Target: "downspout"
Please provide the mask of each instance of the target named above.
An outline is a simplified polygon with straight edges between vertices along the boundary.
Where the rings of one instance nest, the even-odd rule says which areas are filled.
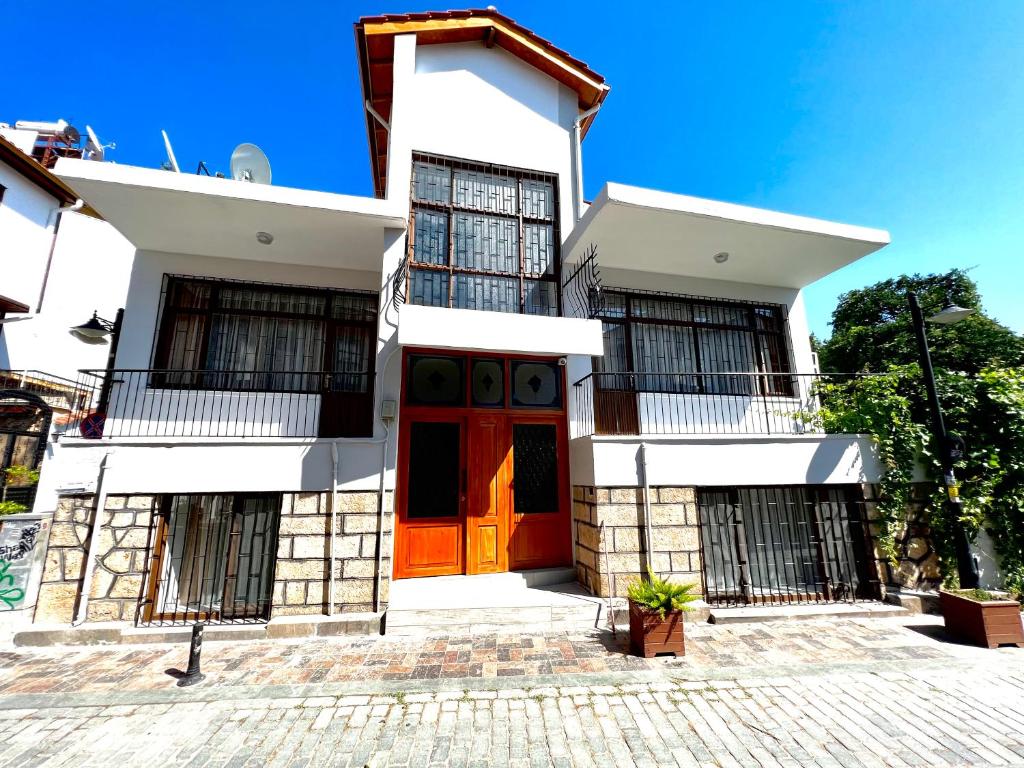
[[[331,524],[329,552],[330,562],[329,598],[328,616],[335,616],[336,572],[336,529],[338,496],[337,492],[338,478],[338,450],[337,441],[333,441],[330,445],[332,472],[330,526]]]
[[[380,596],[382,579],[383,549],[383,532],[385,515],[388,510],[385,501],[385,482],[387,451],[390,433],[390,429],[387,422],[381,419],[386,434],[382,442],[381,465],[381,471],[379,477],[379,494],[380,504],[379,521],[377,535],[377,560],[375,572],[376,576],[376,582],[374,594],[374,613],[379,612],[381,601]],[[391,531],[391,546],[393,549],[395,532]],[[389,548],[389,561],[393,561],[392,552]]]
[[[91,583],[95,567],[95,559],[93,555],[102,523],[107,495],[105,484],[105,476],[109,466],[110,451],[106,451],[101,461],[97,481],[96,503],[89,537],[84,555],[86,565],[83,577],[82,588],[78,605],[72,626],[78,626],[85,621],[91,589]]]
[[[35,311],[37,315],[41,310],[49,276],[62,214],[66,212],[76,212],[82,209],[84,205],[84,200],[80,198],[67,207],[59,205],[52,209],[48,217],[46,228],[49,229],[52,222],[53,230],[51,242],[40,290],[39,297]]]
[[[582,113],[575,119],[574,124],[573,138],[576,169],[576,212],[575,221],[577,222],[582,218],[584,211],[583,175],[582,162],[582,123],[597,112],[600,108],[600,103]]]
[[[648,560],[648,567],[653,571],[654,558],[653,547],[653,529],[651,518],[650,487],[648,477],[647,450],[647,446],[646,442],[640,442],[640,460],[642,472],[645,538],[645,542]]]

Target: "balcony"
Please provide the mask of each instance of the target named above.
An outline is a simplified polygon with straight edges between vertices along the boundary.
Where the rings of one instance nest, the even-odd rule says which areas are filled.
[[[816,383],[830,377],[816,374],[772,373],[634,372],[597,372],[575,381],[574,392],[576,405],[573,438],[600,435],[803,435],[821,432],[810,421],[818,405],[814,392]]]
[[[320,371],[296,371],[120,369],[111,372],[108,392],[104,392],[105,370],[82,370],[79,387],[91,392],[72,416],[63,435],[88,439],[158,438],[208,439],[213,438],[303,438],[368,437],[372,431],[373,403],[373,374]]]

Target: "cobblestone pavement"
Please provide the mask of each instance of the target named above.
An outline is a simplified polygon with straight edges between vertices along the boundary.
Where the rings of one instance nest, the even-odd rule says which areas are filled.
[[[143,765],[290,766],[665,766],[1024,766],[1024,649],[980,650],[947,642],[933,619],[914,617],[910,627],[884,619],[689,627],[686,660],[640,660],[622,656],[618,641],[586,635],[502,636],[471,638],[325,640],[281,643],[209,643],[204,651],[204,684],[179,690],[164,670],[184,663],[184,647],[14,650],[2,654],[0,674],[0,765],[129,766]],[[570,654],[578,670],[564,673],[500,673],[521,668],[528,649]],[[481,665],[474,675],[457,678],[409,676],[409,668],[432,667],[454,652],[453,664]],[[356,666],[352,676],[330,678],[343,656]],[[586,671],[588,660],[601,660],[598,670]]]

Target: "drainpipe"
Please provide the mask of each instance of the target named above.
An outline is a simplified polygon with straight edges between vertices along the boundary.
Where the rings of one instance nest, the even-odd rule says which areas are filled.
[[[330,550],[329,554],[330,560],[329,601],[328,615],[332,617],[335,613],[336,557],[336,528],[338,496],[337,492],[338,478],[338,450],[337,441],[333,441],[330,445],[332,472],[330,530]]]
[[[383,533],[385,514],[388,510],[388,506],[385,502],[385,481],[387,450],[390,433],[388,422],[382,419],[385,435],[382,442],[381,463],[381,471],[379,477],[379,502],[380,506],[377,536],[377,560],[375,572],[376,576],[376,582],[374,594],[374,613],[379,612],[381,601],[380,597],[382,577],[383,549]],[[389,560],[393,562],[391,556],[393,549],[395,532],[392,530],[391,545],[389,552]]]
[[[600,108],[600,103],[582,113],[575,119],[574,124],[573,138],[576,168],[576,212],[575,221],[577,222],[582,218],[584,211],[583,175],[582,162],[582,123],[597,112]]]
[[[95,567],[95,559],[93,555],[101,527],[107,494],[105,484],[105,476],[110,467],[109,460],[111,454],[108,450],[104,455],[100,464],[97,482],[96,503],[92,521],[92,525],[84,556],[86,565],[82,585],[82,589],[76,613],[71,626],[78,626],[85,621],[91,588],[91,582]]]
[[[49,276],[62,214],[66,212],[75,212],[81,210],[85,202],[80,198],[68,206],[59,205],[51,210],[45,227],[49,229],[52,223],[53,231],[50,247],[46,263],[35,313],[38,314],[41,310]]]
[[[643,493],[644,515],[645,541],[649,567],[653,572],[653,530],[651,518],[650,488],[648,479],[647,446],[646,442],[640,442],[640,460],[643,478]]]

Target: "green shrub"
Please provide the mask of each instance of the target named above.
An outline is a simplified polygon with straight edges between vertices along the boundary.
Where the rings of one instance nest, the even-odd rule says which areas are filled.
[[[28,507],[22,504],[12,501],[0,501],[0,516],[22,513],[28,511]]]
[[[688,603],[699,599],[701,595],[693,594],[696,584],[679,584],[670,582],[655,575],[649,567],[647,580],[637,580],[630,584],[627,592],[629,600],[647,609],[658,612],[663,620],[669,611],[686,611],[691,609]]]

